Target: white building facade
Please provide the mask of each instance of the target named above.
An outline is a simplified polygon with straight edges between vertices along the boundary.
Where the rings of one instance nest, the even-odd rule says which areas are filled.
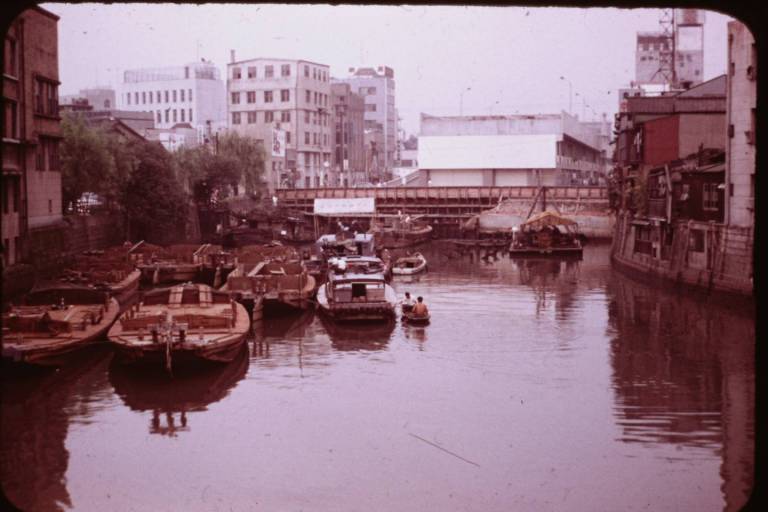
[[[592,124],[580,123],[577,118],[564,112],[560,114],[497,116],[457,116],[439,117],[422,114],[418,142],[418,165],[424,181],[433,186],[581,186],[598,185],[605,172],[605,150],[601,149],[601,130]]]
[[[378,124],[383,133],[383,147],[377,148],[382,157],[383,171],[391,171],[396,160],[397,140],[397,112],[395,106],[395,87],[394,72],[392,68],[385,66],[379,66],[375,69],[371,68],[348,68],[351,76],[333,80],[342,83],[348,83],[354,92],[364,97],[365,105],[364,119],[369,130],[375,131]]]
[[[203,61],[174,67],[126,70],[117,97],[118,108],[122,110],[148,112],[153,115],[156,129],[172,129],[175,125],[189,123],[198,133],[198,144],[226,126],[225,88],[218,69],[210,62]]]
[[[265,158],[266,180],[269,189],[282,188],[313,188],[329,186],[331,177],[331,156],[333,123],[329,66],[304,60],[261,58],[237,61],[233,58],[227,68],[227,94],[228,128],[242,135],[263,141],[266,151]],[[276,140],[280,141],[279,146],[274,145]]]

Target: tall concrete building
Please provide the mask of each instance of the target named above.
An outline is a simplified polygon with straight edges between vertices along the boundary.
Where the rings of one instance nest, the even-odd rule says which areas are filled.
[[[563,112],[559,114],[474,116],[454,116],[440,117],[421,114],[418,142],[418,163],[420,172],[428,183],[437,186],[570,186],[596,185],[604,170],[604,128],[596,123],[580,123],[577,118]]]
[[[226,126],[225,86],[215,65],[205,60],[174,67],[125,70],[117,97],[118,108],[122,110],[148,112],[152,114],[155,120],[155,128],[168,129],[178,124],[188,123],[198,132],[198,143]]]
[[[664,30],[655,32],[637,32],[635,62],[636,60],[635,85],[664,84],[672,88],[688,88],[703,82],[703,39],[704,11],[695,9],[668,9],[666,16],[662,14],[661,24]]]
[[[268,188],[297,187],[305,188],[329,186],[331,177],[331,157],[333,122],[331,115],[331,93],[329,66],[305,60],[262,58],[234,61],[234,51],[227,70],[227,95],[228,127],[237,133],[263,141],[266,151],[266,179]]]
[[[335,184],[339,186],[348,186],[368,183],[368,178],[366,174],[364,136],[364,102],[362,97],[354,93],[350,85],[343,83],[335,83],[331,83],[335,133],[333,141],[332,168],[336,174]]]
[[[34,239],[45,239],[49,230],[55,230],[62,219],[61,179],[59,155],[60,127],[58,104],[58,16],[38,7],[32,7],[22,12],[9,26],[4,39],[3,76],[3,104],[4,114],[2,148],[2,253],[4,267],[26,260]]]
[[[726,190],[730,192],[725,195],[725,224],[745,227],[754,226],[755,175],[756,171],[756,141],[757,53],[755,40],[747,27],[739,21],[728,22],[728,64],[726,102],[727,135],[726,146]]]
[[[383,174],[390,172],[395,162],[397,143],[397,115],[395,107],[395,87],[394,72],[392,68],[385,66],[379,66],[375,69],[367,67],[357,68],[349,68],[350,77],[338,79],[338,82],[349,84],[354,92],[364,97],[366,128],[370,130],[381,129],[383,144],[377,148],[382,157]]]

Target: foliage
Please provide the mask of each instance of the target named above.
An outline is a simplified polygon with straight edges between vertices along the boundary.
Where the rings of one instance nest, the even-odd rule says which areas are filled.
[[[196,202],[208,204],[227,197],[231,189],[235,189],[243,182],[245,186],[245,192],[250,195],[259,191],[264,185],[262,177],[264,173],[264,150],[256,140],[233,133],[229,133],[220,137],[214,146],[198,146],[194,148],[181,148],[174,156],[177,177],[188,192],[192,192]]]
[[[185,226],[187,217],[187,197],[173,172],[173,165],[170,154],[158,143],[142,144],[141,151],[136,154],[137,164],[128,181],[125,197],[126,212],[129,222],[131,239],[136,240],[142,239],[152,242],[161,243],[171,241],[175,238],[173,235],[179,232],[179,226]]]
[[[100,130],[87,127],[84,121],[78,116],[65,115],[62,119],[61,127],[63,139],[61,143],[60,152],[62,179],[62,202],[65,208],[72,203],[76,202],[85,192],[93,192],[102,195],[105,178],[112,175],[115,171],[115,160],[110,152],[108,138],[106,134]]]

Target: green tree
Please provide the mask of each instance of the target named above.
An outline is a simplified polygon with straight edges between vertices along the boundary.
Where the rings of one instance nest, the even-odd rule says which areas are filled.
[[[61,129],[63,138],[60,149],[60,154],[62,177],[62,202],[65,209],[80,198],[84,192],[100,193],[105,180],[115,172],[115,161],[110,153],[108,137],[103,131],[97,129],[89,128],[80,116],[66,115],[62,117]]]
[[[217,155],[226,158],[226,164],[234,166],[234,172],[245,185],[245,191],[248,195],[262,191],[265,186],[265,155],[263,145],[253,138],[241,136],[235,132],[228,132],[219,137]]]
[[[187,219],[187,202],[188,198],[174,174],[172,156],[158,143],[141,144],[141,151],[136,154],[137,164],[128,181],[124,200],[131,239],[136,240],[142,239],[155,243],[168,243],[182,239]]]

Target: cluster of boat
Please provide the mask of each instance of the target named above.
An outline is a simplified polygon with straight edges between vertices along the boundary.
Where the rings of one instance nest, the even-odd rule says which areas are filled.
[[[194,363],[232,361],[240,351],[253,322],[286,310],[301,310],[316,306],[332,322],[387,322],[395,319],[399,302],[390,283],[393,275],[409,275],[426,269],[426,260],[419,252],[393,260],[385,249],[377,255],[373,234],[359,234],[348,237],[342,234],[321,236],[310,253],[301,254],[297,249],[277,243],[247,246],[231,250],[210,244],[161,247],[142,242],[80,255],[59,276],[39,284],[24,297],[22,304],[12,305],[3,313],[2,354],[4,360],[30,364],[57,366],[63,364],[68,354],[106,338],[114,348],[117,362],[129,364],[144,363],[164,366],[169,370]],[[153,287],[145,291],[139,291],[140,282]]]

